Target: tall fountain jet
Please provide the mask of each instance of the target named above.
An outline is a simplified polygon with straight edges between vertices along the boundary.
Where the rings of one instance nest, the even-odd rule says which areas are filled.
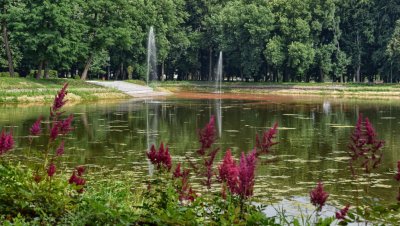
[[[155,80],[157,80],[157,64],[156,47],[154,30],[153,26],[151,26],[149,32],[148,38],[147,55],[147,76],[146,80],[147,84],[148,85],[150,81]]]
[[[223,77],[222,78],[223,72],[223,56],[222,51],[220,51],[219,56],[219,58],[217,67],[216,80],[215,78],[216,83],[215,85],[216,91],[214,92],[218,93],[222,93],[221,88]]]

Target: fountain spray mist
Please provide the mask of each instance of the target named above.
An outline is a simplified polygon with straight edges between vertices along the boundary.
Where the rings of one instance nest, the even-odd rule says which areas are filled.
[[[148,85],[150,81],[158,79],[157,78],[157,61],[156,50],[155,35],[153,26],[151,26],[149,32],[148,38],[147,55],[147,75],[146,79],[147,85]]]

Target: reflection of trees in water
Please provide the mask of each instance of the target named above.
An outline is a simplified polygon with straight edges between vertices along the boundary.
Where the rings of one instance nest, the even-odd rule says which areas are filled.
[[[280,144],[273,148],[280,161],[260,167],[261,175],[267,176],[268,180],[259,180],[259,184],[267,183],[264,188],[307,187],[299,182],[314,182],[320,179],[331,183],[326,188],[343,194],[352,187],[339,182],[343,179],[350,179],[346,162],[332,161],[334,157],[346,156],[345,152],[352,128],[335,128],[330,125],[352,125],[356,123],[358,113],[361,112],[372,121],[380,138],[386,141],[382,171],[395,167],[393,163],[400,158],[396,148],[400,143],[398,139],[400,128],[398,124],[400,117],[400,105],[362,105],[331,102],[331,114],[326,114],[322,102],[305,104],[265,103],[246,101],[226,100],[222,103],[214,100],[178,101],[168,101],[130,102],[117,105],[82,105],[71,108],[66,114],[72,111],[76,112],[74,124],[75,130],[67,139],[66,148],[66,161],[80,164],[89,163],[113,167],[119,164],[126,164],[126,168],[130,168],[135,161],[145,163],[145,152],[150,142],[158,145],[162,141],[170,146],[171,153],[175,156],[182,156],[189,151],[194,151],[198,148],[197,131],[208,122],[210,115],[215,114],[217,118],[219,109],[224,122],[222,132],[223,136],[218,140],[223,150],[233,146],[233,153],[238,157],[240,152],[252,149],[256,133],[272,126],[274,122],[279,122],[279,127],[296,128],[285,130],[279,130],[278,136]],[[19,126],[14,129],[20,147],[28,146],[28,140],[20,136],[27,136],[30,127],[40,113],[48,114],[48,106],[31,109],[8,110],[2,111],[2,119],[16,119],[7,121],[0,121],[0,128],[11,123]],[[391,190],[385,190],[384,194],[376,194],[381,190],[373,189],[369,191],[382,198],[382,195],[395,197]],[[322,160],[318,162],[289,162],[288,159]],[[271,178],[268,176],[281,176],[287,174],[288,178]],[[45,139],[38,139],[37,143],[45,143]],[[149,128],[151,137],[147,138],[147,128]],[[305,189],[297,192],[297,194],[304,194]],[[387,116],[390,119],[380,119]],[[49,124],[43,124],[44,128]]]

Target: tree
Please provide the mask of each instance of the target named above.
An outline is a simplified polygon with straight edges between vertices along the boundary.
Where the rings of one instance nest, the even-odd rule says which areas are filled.
[[[11,1],[5,1],[5,0],[0,3],[0,9],[1,13],[0,18],[0,24],[2,32],[2,39],[1,37],[2,42],[2,46],[4,46],[5,53],[7,57],[7,61],[9,72],[11,77],[14,77],[14,67],[13,56],[10,43],[9,40],[9,36],[7,26],[7,20],[9,15],[8,13],[8,9],[10,2]]]
[[[249,1],[239,0],[227,3],[217,16],[219,24],[220,24],[218,42],[221,49],[226,53],[227,65],[229,67],[235,67],[239,72],[242,79],[254,78],[255,80],[266,79],[262,77],[266,74],[265,65],[266,65],[265,60],[264,51],[266,47],[266,42],[270,36],[273,24],[273,15],[268,6],[266,1]]]
[[[387,46],[386,52],[390,61],[391,65],[390,81],[393,81],[393,78],[397,78],[395,79],[398,80],[398,75],[400,68],[398,65],[400,64],[400,20],[396,21],[396,26],[391,38]],[[393,69],[396,74],[396,76],[393,76]]]
[[[129,48],[132,44],[130,24],[131,20],[128,9],[130,8],[130,1],[126,0],[117,0],[113,1],[103,0],[90,0],[84,1],[83,8],[83,16],[82,20],[85,27],[83,35],[83,41],[84,45],[83,54],[85,57],[85,63],[81,77],[82,81],[86,79],[90,68],[96,55],[101,53],[102,51],[107,50],[112,46],[122,45],[123,48]]]

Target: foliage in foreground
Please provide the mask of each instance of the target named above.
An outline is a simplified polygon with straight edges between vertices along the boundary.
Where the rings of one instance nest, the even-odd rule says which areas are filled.
[[[329,194],[324,189],[323,182],[318,182],[315,188],[310,191],[310,201],[316,208],[312,214],[295,218],[285,215],[284,209],[275,217],[268,217],[263,213],[264,205],[254,205],[253,192],[258,156],[270,154],[272,146],[276,145],[277,124],[256,138],[256,147],[247,153],[242,153],[238,162],[229,150],[226,151],[222,162],[216,167],[215,156],[221,150],[214,145],[217,138],[214,117],[210,121],[199,133],[200,146],[194,156],[187,156],[186,161],[174,164],[167,146],[161,144],[157,150],[154,145],[147,153],[147,157],[154,167],[153,174],[142,183],[134,182],[132,178],[132,172],[122,172],[120,176],[105,176],[108,172],[87,173],[85,167],[79,166],[71,170],[64,169],[61,160],[67,140],[65,136],[72,131],[72,115],[63,119],[62,107],[66,104],[67,84],[63,88],[58,92],[53,103],[47,129],[42,127],[43,118],[39,117],[29,130],[31,145],[37,136],[44,136],[48,138],[48,145],[38,152],[29,149],[27,156],[33,155],[35,161],[20,164],[7,155],[14,147],[12,131],[2,131],[0,135],[0,222],[6,225],[44,225],[48,224],[69,225],[125,225],[129,224],[148,225],[275,225],[283,224],[296,225],[327,225],[334,224],[345,225],[352,222],[396,223],[398,219],[393,215],[399,211],[399,204],[388,206],[382,206],[366,201],[362,203],[348,204],[337,211],[335,217],[320,217],[320,213],[329,198]],[[349,143],[350,169],[355,179],[366,176],[379,166],[382,153],[383,141],[379,140],[369,120],[360,116]],[[393,179],[400,181],[400,160],[397,173]],[[397,200],[400,201],[400,188]],[[198,175],[195,179],[191,174]]]

